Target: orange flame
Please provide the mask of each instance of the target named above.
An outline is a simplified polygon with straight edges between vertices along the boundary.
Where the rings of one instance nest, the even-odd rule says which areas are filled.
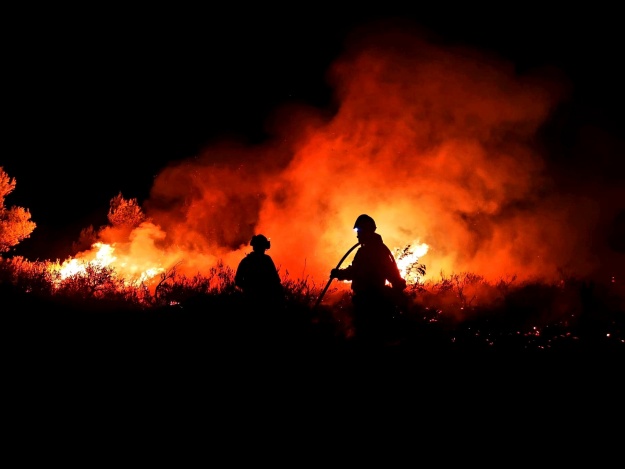
[[[402,277],[406,280],[407,284],[416,284],[421,276],[418,271],[416,271],[419,261],[429,250],[429,246],[425,243],[419,243],[416,241],[412,244],[407,246],[401,250],[396,249],[394,253],[395,258]]]
[[[520,279],[558,279],[564,269],[588,272],[597,268],[593,253],[583,257],[579,247],[591,245],[591,233],[611,213],[588,202],[584,194],[549,192],[550,178],[542,155],[533,143],[541,128],[570,90],[565,80],[553,73],[520,75],[511,64],[474,51],[434,46],[410,35],[380,33],[382,37],[356,37],[328,75],[336,91],[336,106],[331,114],[295,104],[277,110],[266,127],[271,138],[261,144],[247,145],[227,139],[210,143],[197,156],[170,164],[158,174],[143,208],[149,221],[129,232],[108,227],[99,233],[100,244],[62,265],[64,276],[81,269],[79,260],[113,266],[119,274],[147,280],[179,263],[181,273],[206,273],[220,260],[233,269],[249,250],[250,236],[261,232],[272,240],[270,254],[281,274],[325,283],[334,264],[355,240],[351,228],[360,213],[372,215],[387,246],[401,246],[410,240],[420,240],[396,257],[407,282],[416,282],[415,265],[428,252],[427,273],[477,272],[489,281],[513,275]]]
[[[119,257],[114,254],[116,249],[115,244],[110,245],[102,242],[93,243],[92,250],[81,253],[76,257],[66,259],[60,266],[53,266],[52,270],[59,271],[61,280],[76,275],[86,275],[88,265],[99,267],[109,267],[113,269],[117,277],[125,280],[126,285],[137,284],[148,281],[160,273],[165,272],[165,268],[155,264],[150,260],[133,257],[126,255]]]

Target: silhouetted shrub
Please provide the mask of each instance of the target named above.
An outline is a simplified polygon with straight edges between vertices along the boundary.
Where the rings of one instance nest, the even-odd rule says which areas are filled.
[[[145,340],[147,331],[160,341],[192,339],[197,342],[242,347],[246,344],[261,347],[277,344],[293,346],[333,346],[348,344],[354,333],[351,323],[351,293],[348,289],[335,287],[328,290],[327,301],[317,306],[322,289],[307,278],[295,279],[286,274],[283,278],[284,306],[272,311],[250,310],[235,286],[233,270],[221,263],[211,269],[208,276],[198,275],[191,277],[179,274],[174,267],[148,283],[131,282],[118,277],[114,269],[95,265],[85,265],[83,270],[63,278],[52,262],[31,262],[19,257],[0,260],[0,284],[3,317],[47,317],[47,328],[53,315],[66,319],[57,323],[83,325],[88,318],[99,321],[90,331],[101,330],[118,337],[123,330],[136,332]],[[405,290],[407,302],[396,319],[398,342],[422,350],[500,350],[505,351],[594,349],[616,351],[625,350],[625,317],[622,288],[618,284],[600,285],[572,279],[553,284],[541,283],[517,283],[514,277],[494,283],[487,282],[481,276],[467,273],[444,277],[438,282],[414,283]],[[115,326],[103,327],[102,321],[117,322]]]

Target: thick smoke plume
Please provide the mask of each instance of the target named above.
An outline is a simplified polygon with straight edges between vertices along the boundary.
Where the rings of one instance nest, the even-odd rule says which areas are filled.
[[[331,111],[293,105],[278,110],[267,125],[272,140],[254,146],[227,139],[210,145],[192,159],[170,165],[159,174],[143,209],[152,221],[133,237],[143,246],[142,253],[167,264],[180,263],[180,269],[191,274],[208,271],[220,259],[233,268],[250,248],[247,244],[254,233],[264,233],[271,241],[270,253],[283,276],[308,279],[322,285],[337,262],[357,240],[352,228],[356,216],[366,212],[376,220],[379,232],[390,249],[425,243],[430,249],[419,261],[427,266],[426,280],[468,271],[493,281],[514,276],[521,280],[556,280],[566,274],[587,274],[602,270],[603,247],[594,248],[597,229],[614,218],[616,209],[601,198],[591,197],[586,189],[561,191],[540,140],[540,130],[571,92],[568,81],[552,70],[520,74],[510,62],[476,50],[430,44],[414,33],[366,34],[356,33],[340,58],[327,73],[336,95]],[[614,189],[608,199],[622,195],[622,190]]]

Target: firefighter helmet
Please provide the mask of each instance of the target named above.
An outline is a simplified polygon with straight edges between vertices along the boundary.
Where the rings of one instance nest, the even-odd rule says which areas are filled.
[[[361,214],[356,220],[354,227],[355,230],[361,230],[376,231],[377,227],[373,218],[365,214]]]
[[[260,234],[256,235],[255,235],[251,238],[250,245],[254,248],[265,249],[269,249],[270,247],[270,241],[264,235]]]

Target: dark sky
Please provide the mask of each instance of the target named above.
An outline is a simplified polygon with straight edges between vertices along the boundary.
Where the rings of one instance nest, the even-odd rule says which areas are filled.
[[[617,138],[622,134],[625,75],[622,70],[622,25],[615,7],[551,11],[521,3],[494,9],[473,6],[461,11],[450,5],[413,7],[410,11],[319,11],[313,3],[297,10],[248,11],[242,6],[227,12],[206,10],[60,11],[17,12],[4,18],[9,27],[3,42],[3,148],[0,165],[18,183],[6,204],[28,207],[38,227],[19,249],[37,256],[49,255],[42,246],[75,240],[81,227],[105,223],[109,200],[120,192],[127,198],[147,199],[154,177],[170,162],[191,157],[210,141],[227,134],[248,142],[263,141],[265,120],[276,107],[289,102],[303,102],[321,109],[331,108],[333,90],[326,81],[327,68],[341,52],[346,38],[355,28],[383,20],[390,29],[394,22],[410,23],[437,43],[469,45],[511,60],[520,72],[549,65],[563,72],[573,84],[573,96],[561,109],[559,120],[545,131],[546,140],[553,148],[563,167],[584,171],[588,167],[568,148],[577,129],[590,124]],[[605,175],[613,177],[620,165],[609,160]]]

